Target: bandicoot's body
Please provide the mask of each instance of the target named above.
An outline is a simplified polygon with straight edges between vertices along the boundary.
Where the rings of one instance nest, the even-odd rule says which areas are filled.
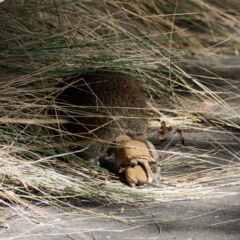
[[[82,150],[76,154],[82,158],[96,164],[105,151],[108,143],[114,141],[115,138],[124,131],[134,137],[145,136],[147,125],[147,119],[141,117],[147,114],[147,107],[145,99],[140,87],[140,81],[134,78],[131,74],[119,72],[113,69],[104,68],[102,69],[84,69],[84,73],[71,75],[65,77],[58,87],[63,91],[57,93],[56,101],[59,105],[59,111],[60,115],[65,116],[69,122],[63,125],[64,129],[72,133],[73,141],[78,142],[75,150]],[[116,118],[115,115],[133,116],[139,116],[135,118],[130,117],[122,118]],[[110,116],[114,118],[110,121]],[[83,110],[84,114],[81,114]]]

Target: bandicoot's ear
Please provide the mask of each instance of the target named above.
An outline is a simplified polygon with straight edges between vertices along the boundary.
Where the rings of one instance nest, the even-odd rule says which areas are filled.
[[[115,138],[115,142],[118,143],[122,142],[123,141],[127,141],[132,139],[129,137],[129,136],[121,134],[122,135],[120,135]]]

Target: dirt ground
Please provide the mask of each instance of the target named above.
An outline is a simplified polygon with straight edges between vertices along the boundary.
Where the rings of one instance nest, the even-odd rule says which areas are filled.
[[[51,239],[78,239],[84,240],[97,239],[101,240],[108,239],[133,239],[198,240],[206,239],[219,240],[233,240],[240,239],[240,186],[236,186],[218,190],[232,195],[226,197],[196,200],[155,203],[140,203],[135,206],[109,204],[104,206],[80,201],[75,203],[75,209],[50,207],[41,207],[42,216],[29,210],[22,210],[23,215],[17,214],[10,208],[0,208],[0,213],[1,219],[5,219],[9,227],[8,231],[4,228],[0,229],[0,239],[42,239],[46,240]]]

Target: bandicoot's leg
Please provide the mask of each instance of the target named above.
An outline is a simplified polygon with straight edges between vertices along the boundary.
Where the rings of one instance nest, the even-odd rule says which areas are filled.
[[[154,167],[155,177],[158,179],[157,182],[160,182],[161,178],[161,170],[160,163],[155,159],[151,157],[150,156],[150,160],[149,162],[151,165],[151,167]],[[155,178],[154,180],[156,181]]]
[[[159,182],[159,181],[154,175],[149,165],[149,164],[148,160],[144,159],[139,159],[141,158],[137,159],[138,161],[139,162],[144,166],[147,172],[148,176],[148,182],[152,182],[152,180],[157,181],[155,182]]]
[[[156,167],[155,165],[155,173],[156,171],[155,176],[158,180],[160,183],[161,177],[161,168],[158,164]]]

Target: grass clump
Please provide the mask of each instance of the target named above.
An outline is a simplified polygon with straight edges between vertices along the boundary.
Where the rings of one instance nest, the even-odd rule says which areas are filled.
[[[25,199],[33,199],[40,202],[49,203],[78,196],[93,201],[130,202],[153,199],[161,202],[169,188],[168,199],[186,198],[186,193],[201,197],[217,187],[229,184],[238,184],[239,161],[238,152],[221,141],[210,136],[213,131],[219,138],[230,139],[233,143],[239,140],[233,129],[239,129],[238,116],[234,102],[240,95],[235,87],[237,74],[230,72],[224,61],[227,56],[230,60],[238,58],[238,33],[239,15],[237,11],[239,4],[230,0],[228,5],[211,1],[195,1],[187,0],[180,3],[170,0],[165,3],[158,1],[97,1],[42,1],[38,4],[33,1],[16,1],[8,0],[0,4],[0,69],[0,92],[1,106],[0,110],[1,134],[0,178],[3,202],[14,201],[7,192]],[[71,138],[60,126],[65,120],[49,116],[49,111],[57,108],[54,97],[61,91],[56,87],[65,75],[83,73],[85,69],[106,67],[121,72],[130,72],[141,81],[148,101],[149,110],[155,113],[155,117],[184,132],[185,138],[193,132],[205,137],[207,146],[201,150],[199,146],[191,147],[178,146],[168,149],[170,143],[175,141],[179,131],[170,135],[168,145],[162,148],[166,155],[163,164],[163,178],[166,188],[154,190],[134,190],[120,184],[111,174],[100,168],[82,161],[72,154],[70,150],[73,145]],[[206,100],[213,104],[213,108],[220,110],[206,112],[198,110]],[[216,157],[218,164],[210,160],[219,150],[225,153],[224,157]],[[192,159],[186,163],[191,171],[181,168],[181,159]],[[177,196],[170,191],[174,187],[179,189]],[[183,154],[184,148],[194,152]],[[188,192],[194,184],[196,191]],[[226,155],[230,156],[230,160],[224,160]]]

